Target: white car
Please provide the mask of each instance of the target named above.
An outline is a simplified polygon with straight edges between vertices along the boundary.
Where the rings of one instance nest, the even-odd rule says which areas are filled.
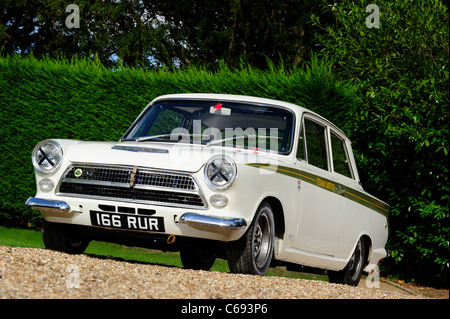
[[[326,270],[332,282],[357,285],[365,267],[376,264],[388,254],[385,246],[388,236],[388,205],[365,192],[361,186],[350,142],[340,129],[322,117],[298,105],[257,97],[211,94],[177,94],[158,97],[146,107],[119,142],[89,142],[59,139],[44,140],[35,147],[32,156],[38,193],[25,203],[32,208],[40,210],[43,216],[43,237],[46,248],[81,254],[92,239],[160,249],[179,251],[184,267],[210,270],[217,256],[227,259],[231,272],[265,275],[273,260]]]

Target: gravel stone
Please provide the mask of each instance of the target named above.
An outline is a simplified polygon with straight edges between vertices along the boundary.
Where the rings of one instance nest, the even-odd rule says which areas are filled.
[[[0,299],[67,299],[136,299],[140,298],[169,299],[317,299],[412,299],[423,298],[422,296],[396,292],[387,292],[380,289],[366,289],[330,283],[322,281],[225,273],[213,271],[200,271],[168,266],[154,265],[123,261],[86,255],[73,255],[45,249],[29,248],[15,248],[0,245]]]

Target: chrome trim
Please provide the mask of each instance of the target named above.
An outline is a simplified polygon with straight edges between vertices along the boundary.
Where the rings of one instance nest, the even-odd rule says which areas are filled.
[[[229,156],[225,154],[219,154],[221,155],[216,155],[214,156],[209,159],[204,167],[204,178],[206,182],[209,187],[215,190],[225,190],[232,186],[237,177],[238,172],[237,170],[237,166],[234,160]],[[208,168],[211,164],[216,158],[221,158],[226,160],[232,165],[234,173],[231,179],[226,184],[222,186],[215,186],[209,178],[207,172]]]
[[[128,183],[111,182],[105,181],[88,180],[84,180],[68,178],[63,177],[58,185],[58,187],[61,183],[65,182],[77,184],[93,185],[104,186],[119,187],[126,188],[130,188],[130,184]],[[199,194],[198,190],[177,189],[173,188],[158,186],[146,185],[138,184],[133,186],[133,188],[138,189],[168,191],[175,193],[195,194]],[[59,192],[59,187],[58,189]]]
[[[29,206],[31,209],[43,211],[50,211],[55,212],[66,213],[70,211],[70,207],[66,202],[62,201],[53,201],[39,198],[31,197],[25,202],[25,205]]]
[[[58,193],[59,191],[60,185],[65,182],[67,182],[77,184],[95,185],[104,186],[113,186],[117,187],[130,188],[130,183],[111,182],[105,181],[89,180],[68,178],[64,178],[64,176],[63,176],[58,184],[57,191]]]
[[[165,149],[161,149],[144,147],[130,146],[120,145],[116,145],[111,148],[114,150],[118,150],[136,152],[156,153],[169,153],[169,150]]]
[[[129,183],[110,182],[104,181],[85,180],[81,179],[63,178],[74,166],[82,166],[95,167],[107,169],[120,169],[133,171],[134,166],[130,165],[117,165],[105,164],[87,163],[75,162],[69,165],[61,176],[61,180],[59,182],[57,186],[57,190],[59,190],[59,187],[62,182],[67,181],[74,182],[75,180],[79,182],[86,181],[86,184],[95,184],[97,182],[104,183],[101,185],[108,186],[120,186],[120,184],[127,185],[129,188]],[[155,168],[151,168],[138,166],[137,169],[139,172],[146,173],[160,173],[172,175],[181,175],[189,177],[194,180],[195,191],[201,192],[199,187],[198,182],[194,175],[186,172],[173,170],[167,170]],[[170,188],[160,187],[161,190],[173,190],[176,188]],[[157,187],[159,186],[143,185],[138,184],[134,187],[143,186]],[[190,190],[186,189],[186,193]]]
[[[163,202],[145,201],[132,199],[97,196],[93,195],[88,195],[64,193],[60,193],[60,187],[63,182],[67,182],[84,184],[121,187],[130,188],[130,183],[109,182],[105,181],[82,180],[63,177],[75,166],[84,166],[106,168],[117,169],[132,170],[134,166],[128,165],[119,165],[103,164],[89,163],[75,162],[69,165],[62,175],[56,187],[56,195],[60,196],[80,198],[91,199],[97,199],[121,202],[144,204],[148,204],[152,205],[203,210],[208,209],[208,204],[196,178],[193,174],[185,172],[143,167],[140,166],[137,168],[139,172],[148,172],[163,173],[173,175],[181,175],[189,177],[194,181],[194,190],[170,188],[166,187],[147,185],[135,185],[134,188],[139,189],[169,191],[175,193],[197,194],[202,202],[204,206],[197,206]]]
[[[63,161],[64,152],[63,149],[60,144],[56,141],[51,139],[47,139],[40,142],[34,147],[32,154],[32,163],[35,169],[41,173],[46,174],[52,174],[56,172],[60,167]],[[40,166],[36,161],[35,156],[36,152],[46,143],[50,143],[55,145],[58,150],[60,154],[61,158],[59,162],[53,166],[53,168],[49,171],[43,170]]]
[[[235,230],[240,229],[247,226],[247,222],[242,218],[229,218],[217,217],[208,215],[204,215],[192,213],[185,213],[178,219],[175,222],[183,223],[192,226],[196,226],[203,227],[224,229]]]
[[[78,198],[96,200],[108,201],[115,202],[119,202],[135,204],[139,204],[159,206],[168,207],[183,208],[201,210],[205,210],[208,208],[205,201],[205,206],[201,206],[185,205],[173,203],[161,202],[148,201],[132,199],[123,198],[107,197],[91,195],[73,194],[61,193],[57,193],[56,195],[65,197]]]

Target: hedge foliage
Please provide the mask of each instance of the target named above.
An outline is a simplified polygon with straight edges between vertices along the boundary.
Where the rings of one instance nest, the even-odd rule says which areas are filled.
[[[410,157],[410,153],[394,152],[395,147],[401,148],[398,137],[385,129],[374,130],[377,125],[384,125],[385,118],[375,116],[371,110],[364,111],[366,106],[363,99],[357,95],[358,85],[337,80],[332,74],[332,63],[326,59],[314,58],[301,69],[285,70],[283,65],[270,67],[268,71],[260,71],[243,66],[239,69],[230,70],[224,63],[215,73],[201,68],[147,71],[122,67],[116,70],[105,69],[97,60],[60,60],[25,58],[17,55],[9,58],[0,58],[0,124],[1,132],[0,155],[0,224],[39,224],[39,214],[26,209],[23,204],[26,199],[35,194],[34,170],[31,161],[31,152],[39,141],[49,138],[61,138],[87,140],[117,141],[145,106],[152,99],[162,94],[198,92],[238,94],[270,98],[300,104],[315,111],[329,119],[345,131],[353,140],[363,184],[376,192],[377,196],[391,204],[395,213],[391,218],[391,225],[409,224],[414,225],[421,221],[415,214],[405,210],[404,198],[392,196],[392,192],[407,193],[411,188],[411,194],[418,194],[409,205],[424,209],[432,209],[422,199],[415,188],[417,181],[416,171],[422,169],[422,175],[428,174],[427,163],[421,163],[413,172],[402,171],[405,188],[393,191],[388,175],[398,176],[398,166],[385,163],[398,163]],[[442,238],[433,237],[429,239],[432,259],[405,256],[396,262],[404,266],[432,269],[431,277],[447,278],[445,260],[448,268],[448,209],[438,197],[429,201],[439,208],[429,211],[435,216],[425,229],[416,227],[417,235],[425,237],[431,234],[442,234]],[[448,190],[448,179],[436,186],[434,179],[426,179],[427,191],[423,194],[433,196],[435,190],[441,194],[443,188]],[[403,238],[391,227],[390,245],[398,254],[403,252]],[[447,159],[442,150],[431,155]],[[378,178],[381,166],[386,171]],[[434,260],[436,255],[441,258],[439,264]],[[414,110],[416,105],[409,105],[410,110]],[[399,121],[398,130],[403,125]],[[448,116],[447,112],[447,131],[448,135]]]
[[[243,67],[239,70],[231,70],[223,64],[219,70],[213,73],[201,68],[189,68],[183,71],[177,70],[145,71],[138,69],[123,68],[112,70],[104,68],[98,60],[61,60],[26,58],[17,55],[9,58],[0,58],[0,103],[1,137],[0,152],[2,159],[0,163],[0,223],[20,224],[35,223],[39,221],[39,214],[34,214],[24,207],[24,201],[35,194],[35,185],[33,167],[31,163],[31,153],[34,147],[39,141],[49,138],[61,138],[97,141],[117,141],[149,102],[160,95],[175,93],[223,93],[249,95],[272,98],[302,104],[316,110],[323,109],[324,115],[339,122],[344,122],[347,112],[355,107],[355,100],[343,83],[334,80],[330,75],[330,66],[315,59],[309,67],[291,72],[284,71],[282,67],[278,68],[272,67],[271,71],[265,72]]]
[[[340,79],[351,79],[356,95],[361,99],[363,107],[355,115],[355,132],[364,132],[364,136],[354,139],[360,167],[370,168],[363,171],[366,189],[376,195],[382,194],[392,206],[390,218],[391,232],[390,248],[393,254],[388,263],[391,271],[419,280],[433,280],[435,285],[448,285],[449,265],[449,68],[449,20],[448,5],[440,0],[422,0],[386,1],[379,3],[380,28],[367,28],[369,13],[365,11],[367,3],[359,0],[345,0],[328,6],[326,0],[321,3],[332,16],[336,24],[329,26],[329,20],[322,21],[321,17],[314,17],[312,22],[325,31],[316,40],[324,46],[321,54],[334,61],[333,74]]]

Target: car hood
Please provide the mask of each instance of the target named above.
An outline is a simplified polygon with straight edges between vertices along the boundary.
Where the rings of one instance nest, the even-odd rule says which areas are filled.
[[[145,167],[190,172],[198,172],[209,159],[214,156],[225,153],[233,158],[237,164],[242,163],[246,164],[251,163],[269,163],[275,160],[281,160],[278,156],[265,153],[256,153],[251,150],[239,150],[232,148],[217,146],[208,147],[204,145],[177,143],[151,142],[90,142],[67,140],[58,140],[63,148],[65,157],[72,163],[83,163],[113,165],[121,165]]]
[[[139,143],[135,142],[80,142],[70,145],[67,150],[63,145],[64,150],[69,161],[75,163],[83,163],[136,166],[154,168],[192,172],[196,172],[200,170],[204,164],[210,157],[214,155],[214,148],[210,148],[200,145],[190,145],[178,143],[166,143],[160,142],[156,143],[144,142]]]

